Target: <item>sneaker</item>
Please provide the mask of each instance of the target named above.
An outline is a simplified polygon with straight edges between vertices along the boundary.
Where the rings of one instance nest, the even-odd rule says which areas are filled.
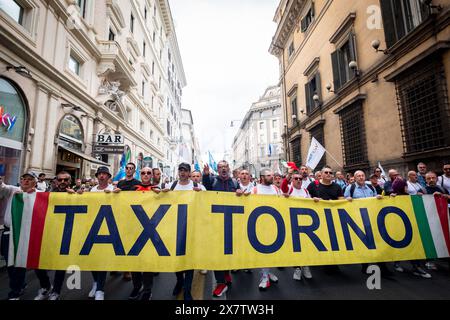
[[[417,276],[419,276],[423,278],[429,279],[433,277],[432,276],[420,267],[416,267],[418,268],[413,269],[413,274]]]
[[[53,301],[59,300],[60,296],[61,295],[55,292],[51,292],[49,295],[48,300]]]
[[[404,269],[397,263],[395,263],[394,266],[394,270],[398,272],[403,273],[404,271]]]
[[[302,267],[302,271],[305,278],[308,279],[312,279],[312,274],[309,267]]]
[[[232,278],[230,274],[231,273],[225,273],[225,281],[227,285],[231,285],[232,283]]]
[[[202,275],[207,275],[208,271],[209,270],[201,270],[200,273]]]
[[[437,270],[437,267],[435,263],[431,262],[426,262],[425,265],[426,269],[431,270]]]
[[[254,272],[250,269],[244,269],[244,272],[248,274],[250,274]]]
[[[271,273],[269,273],[269,279],[271,283],[278,283],[278,281],[279,281],[277,276]]]
[[[95,296],[95,300],[104,300],[104,291],[96,291]]]
[[[36,300],[47,300],[49,296],[50,292],[50,290],[48,289],[41,288],[40,290],[39,288],[38,295],[33,299]]]
[[[94,281],[93,286],[91,290],[88,295],[89,298],[94,298],[97,290],[97,283],[95,282]]]
[[[228,286],[225,284],[217,284],[217,285],[214,291],[213,292],[213,296],[216,297],[220,297],[228,290]]]
[[[259,286],[259,290],[263,291],[269,288],[270,286],[270,281],[269,276],[263,276],[260,281]]]
[[[302,269],[300,268],[296,268],[293,275],[293,279],[297,281],[301,281],[302,275]]]
[[[141,293],[141,288],[133,288],[133,289],[130,295],[129,296],[128,300],[137,300],[139,297]]]
[[[8,301],[13,301],[20,300],[20,298],[19,297],[15,297],[13,298],[8,298]]]
[[[173,290],[172,295],[174,296],[178,296],[178,294],[180,294],[183,288],[184,284],[185,283],[179,282],[177,280],[177,282]]]
[[[143,301],[147,301],[152,300],[152,293],[150,292],[144,292],[142,295],[141,299],[139,300]]]

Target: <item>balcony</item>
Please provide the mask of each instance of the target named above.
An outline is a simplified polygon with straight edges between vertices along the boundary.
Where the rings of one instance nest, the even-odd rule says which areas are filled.
[[[116,41],[100,41],[98,47],[101,53],[101,58],[97,72],[98,76],[106,77],[104,78],[110,82],[117,81],[121,83],[120,90],[128,92],[131,86],[132,87],[138,86],[134,76],[136,70],[129,62],[126,56],[120,46]]]

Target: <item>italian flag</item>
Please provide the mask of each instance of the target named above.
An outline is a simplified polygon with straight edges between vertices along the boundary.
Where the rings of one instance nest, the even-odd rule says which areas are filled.
[[[426,195],[424,196],[411,196],[415,214],[422,242],[427,259],[446,258],[450,257],[450,229],[448,205],[447,200],[439,197],[435,197],[432,195]]]
[[[11,227],[9,248],[8,261],[8,265],[24,268],[35,269],[39,269],[39,264],[42,240],[50,193],[35,193],[30,194],[26,193],[14,195],[11,208]]]

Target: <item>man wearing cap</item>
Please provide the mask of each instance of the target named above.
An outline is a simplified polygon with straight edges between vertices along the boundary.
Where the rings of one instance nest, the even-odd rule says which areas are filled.
[[[119,193],[121,191],[120,188],[115,188],[112,184],[108,183],[112,176],[110,172],[108,167],[103,166],[99,167],[95,175],[98,180],[98,185],[94,186],[90,191],[91,192]],[[94,281],[93,286],[89,294],[89,298],[95,298],[95,300],[104,300],[104,286],[106,281],[107,273],[106,271],[93,271],[92,273]],[[77,192],[82,195],[83,191],[81,190]]]
[[[37,176],[32,172],[28,172],[21,176],[20,187],[4,184],[2,178],[0,181],[0,199],[6,199],[6,205],[4,217],[4,225],[5,229],[2,235],[0,251],[5,260],[7,265],[8,265],[8,258],[10,247],[10,232],[12,224],[12,218],[11,211],[14,195],[18,193],[27,193],[31,194],[36,192]],[[25,280],[26,268],[17,268],[9,265],[7,269],[9,280],[10,291],[8,294],[8,300],[19,300],[19,298],[23,293],[23,289],[25,285]]]
[[[167,186],[162,190],[163,192],[176,191],[194,191],[198,192],[202,190],[199,184],[190,180],[191,166],[187,163],[181,163],[178,168],[179,180],[174,181],[171,186]],[[192,282],[194,273],[194,270],[188,270],[186,271],[176,272],[177,282],[173,291],[173,295],[177,296],[181,291],[184,287],[184,300],[193,300],[191,293]]]

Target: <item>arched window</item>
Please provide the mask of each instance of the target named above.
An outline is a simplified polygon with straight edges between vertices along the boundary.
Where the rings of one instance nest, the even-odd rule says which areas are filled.
[[[82,150],[83,144],[83,133],[81,124],[77,118],[71,115],[66,115],[61,122],[60,129],[59,139],[59,143],[61,146],[76,150]]]
[[[16,184],[19,180],[20,174],[22,170],[23,155],[27,121],[27,114],[24,100],[21,94],[12,83],[3,78],[0,78],[0,166],[0,176],[5,176],[5,183]]]

